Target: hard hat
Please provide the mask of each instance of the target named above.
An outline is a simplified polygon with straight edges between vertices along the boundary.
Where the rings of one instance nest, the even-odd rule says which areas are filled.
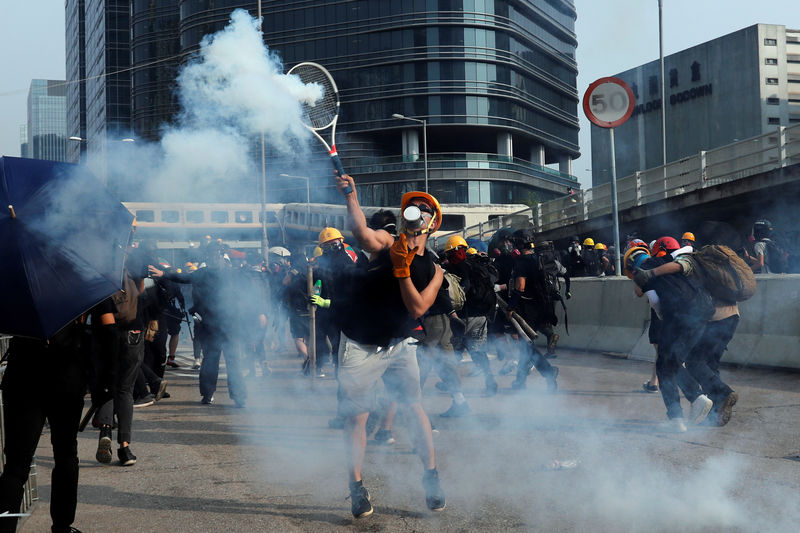
[[[630,249],[636,247],[644,247],[651,248],[646,242],[641,239],[637,238],[632,238],[627,244],[626,249]]]
[[[583,246],[594,246],[595,244],[594,240],[591,238],[586,238],[583,242]]]
[[[534,248],[535,235],[532,229],[520,229],[513,232],[511,238],[517,248],[521,250],[527,248]]]
[[[682,236],[682,240],[688,240],[693,242],[695,241],[695,237],[693,233],[691,232],[685,232]]]
[[[655,244],[651,250],[651,254],[657,257],[661,257],[665,255],[670,252],[680,249],[680,245],[675,238],[667,236],[665,236],[656,240]]]
[[[468,249],[467,247],[466,253],[469,255],[474,255],[478,253],[477,249],[473,247],[469,247]]]
[[[433,233],[437,231],[441,225],[442,221],[442,211],[439,202],[431,195],[427,193],[419,191],[411,191],[403,195],[401,201],[401,216],[403,216],[403,224],[405,225],[406,220],[404,215],[407,207],[411,204],[412,200],[420,199],[431,205],[434,211],[433,216],[427,228],[418,231],[420,234],[425,233]]]
[[[313,257],[315,258],[323,255],[323,252],[321,247],[320,246],[316,246],[313,251]]]
[[[466,241],[462,236],[458,235],[453,235],[447,239],[444,249],[444,252],[448,252],[462,246],[468,249],[468,245]]]
[[[631,247],[625,254],[622,262],[624,273],[628,278],[633,279],[635,269],[639,268],[643,262],[650,258],[650,251],[645,247],[643,246]]]
[[[331,227],[325,227],[319,234],[318,243],[320,244],[337,239],[342,239],[343,241],[343,236],[339,230],[335,228]]]
[[[279,246],[273,246],[268,249],[268,253],[276,255],[280,257],[291,257],[291,252],[287,249],[283,247]]]
[[[195,264],[193,264],[189,267],[189,271],[196,271],[198,268],[199,267]]]
[[[596,243],[594,247],[595,250],[607,250],[607,246],[602,243]]]
[[[774,230],[772,224],[769,220],[765,219],[760,219],[755,222],[753,226],[754,230],[758,229],[759,230],[770,231]]]

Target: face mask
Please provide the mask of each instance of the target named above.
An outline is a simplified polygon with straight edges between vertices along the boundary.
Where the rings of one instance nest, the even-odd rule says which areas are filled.
[[[462,248],[458,248],[452,251],[448,254],[448,259],[451,264],[457,264],[466,260],[466,250]]]
[[[405,232],[414,235],[420,235],[428,232],[432,226],[434,217],[432,210],[426,205],[410,205],[403,210],[403,225]]]

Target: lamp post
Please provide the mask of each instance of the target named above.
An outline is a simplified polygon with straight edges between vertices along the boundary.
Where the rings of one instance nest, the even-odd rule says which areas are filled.
[[[424,119],[419,119],[405,116],[401,114],[393,114],[392,118],[400,120],[406,120],[421,123],[423,127],[423,141],[424,163],[424,191],[428,194],[428,170],[427,147],[427,121]]]
[[[102,168],[102,181],[105,186],[108,186],[108,166],[106,158],[106,148],[104,143],[102,146],[102,152],[103,156],[101,160]],[[106,142],[134,143],[136,139],[127,137],[129,138],[115,139],[106,139]],[[67,139],[71,141],[84,143],[88,148],[88,139],[77,136],[71,136]]]
[[[665,70],[664,63],[663,40],[663,27],[662,4],[662,0],[658,0],[659,20],[659,53],[660,57],[661,93],[661,109],[662,153],[662,166],[666,166],[667,162],[666,145],[666,127],[665,120],[666,116],[665,85]]]
[[[306,216],[307,226],[310,232],[311,225],[310,214],[310,178],[306,176],[299,176],[282,173],[281,172],[280,176],[285,178],[296,179],[300,179],[305,180],[307,197],[306,200]]]

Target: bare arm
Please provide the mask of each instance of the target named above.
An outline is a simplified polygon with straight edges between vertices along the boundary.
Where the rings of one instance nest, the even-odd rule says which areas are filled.
[[[434,276],[427,286],[420,293],[416,288],[409,277],[398,279],[402,298],[405,305],[410,314],[416,319],[421,317],[433,304],[443,281],[444,271],[436,264]]]
[[[368,227],[364,213],[360,206],[355,189],[354,179],[346,174],[342,176],[336,176],[337,187],[342,191],[349,185],[353,190],[353,192],[345,195],[345,201],[347,209],[348,224],[350,229],[364,251],[371,253],[379,251],[389,247],[394,243],[394,239],[389,233],[384,230],[374,230]]]

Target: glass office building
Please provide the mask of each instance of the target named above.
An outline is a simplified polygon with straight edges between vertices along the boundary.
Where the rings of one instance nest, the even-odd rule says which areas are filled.
[[[392,205],[404,191],[424,188],[424,145],[421,123],[392,118],[393,113],[427,122],[427,146],[430,192],[447,203],[512,203],[540,201],[565,194],[568,187],[579,187],[571,172],[571,161],[579,155],[574,23],[577,14],[571,0],[359,0],[345,1],[262,1],[264,41],[283,58],[287,68],[301,61],[315,61],[327,67],[338,83],[342,105],[336,143],[346,169],[356,177],[363,204]],[[183,0],[180,7],[180,35],[182,52],[195,50],[203,36],[223,28],[233,8],[245,8],[256,15],[255,2],[231,1]]]
[[[68,82],[66,89],[67,107],[67,137],[86,139],[86,82],[85,11],[85,0],[65,0],[66,54],[66,74]],[[67,146],[67,160],[71,162],[79,162],[83,160],[86,149],[86,142],[68,141]]]
[[[66,80],[49,80],[35,79],[31,81],[27,102],[27,128],[28,144],[24,152],[29,158],[61,161],[66,161]]]

